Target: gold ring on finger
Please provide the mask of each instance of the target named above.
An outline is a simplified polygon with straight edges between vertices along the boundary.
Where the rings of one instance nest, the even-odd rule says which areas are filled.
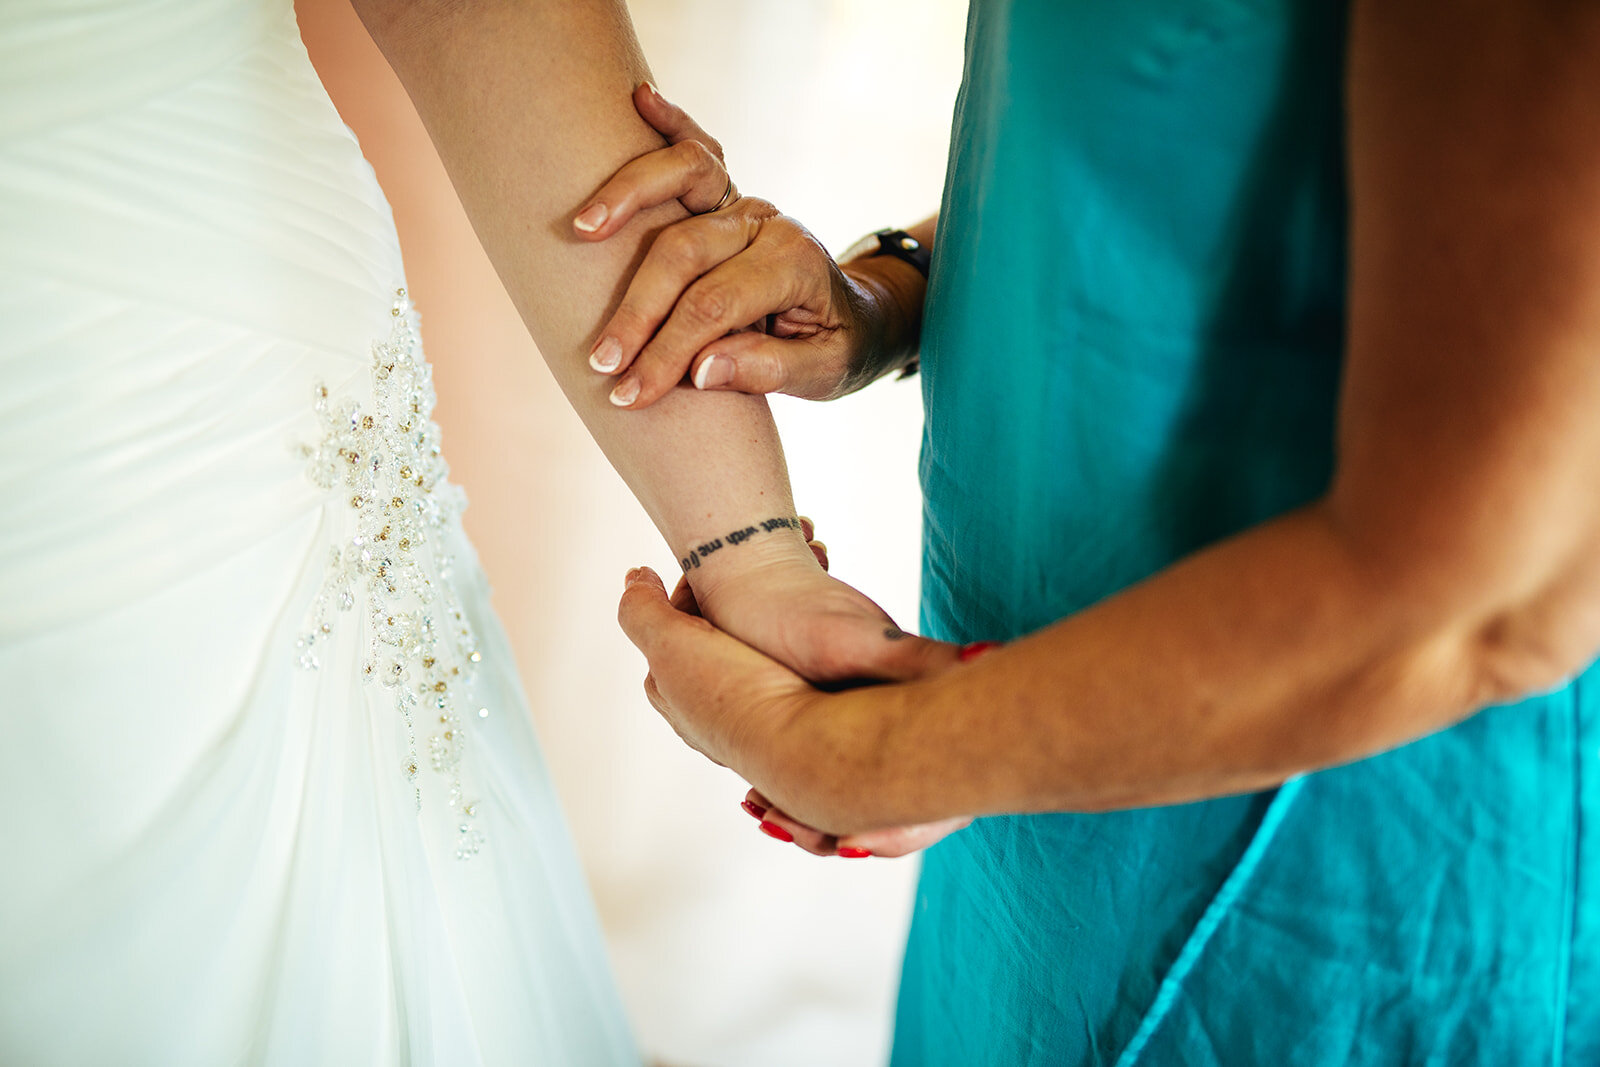
[[[720,210],[737,198],[737,193],[730,174],[729,176],[726,188],[720,199],[714,206],[703,213],[713,213]]]

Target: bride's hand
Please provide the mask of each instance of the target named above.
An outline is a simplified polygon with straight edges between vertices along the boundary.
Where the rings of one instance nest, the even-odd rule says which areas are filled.
[[[840,768],[838,739],[824,726],[819,736],[828,739],[820,748],[803,739],[816,732],[817,715],[858,728],[877,714],[871,689],[854,688],[838,693],[819,692],[793,671],[699,619],[691,590],[682,582],[670,598],[654,574],[644,568],[630,573],[619,616],[625,631],[652,663],[645,682],[646,695],[689,746],[757,783],[776,786],[829,820],[825,812],[854,811],[854,818],[884,802],[886,797],[849,795],[858,784],[853,771]],[[742,805],[768,835],[818,855],[852,858],[904,855],[925,847],[968,824],[968,818],[945,818],[923,824],[881,828],[835,836],[774,807],[765,794],[751,789]],[[978,648],[927,642],[938,647],[942,666],[930,659],[923,674],[937,674],[973,657]]]
[[[764,200],[739,196],[724,166],[721,145],[682,111],[646,84],[633,94],[637,110],[670,144],[627,163],[575,214],[573,226],[580,238],[602,240],[617,232],[640,209],[676,198],[695,216],[664,229],[656,238],[591,353],[591,366],[600,373],[620,376],[611,396],[620,407],[647,407],[689,374],[696,388],[786,393],[811,399],[830,399],[857,389],[887,371],[892,295],[866,272],[847,273],[805,228]]]
[[[749,604],[756,610],[748,612],[726,593],[711,621],[815,682],[833,683],[830,687],[885,681],[903,681],[942,671],[964,658],[959,647],[906,634],[869,598],[830,576],[818,584],[814,570],[809,578],[800,575],[786,590],[764,583]],[[972,820],[961,818],[904,827],[894,827],[841,837],[807,826],[783,812],[752,788],[741,805],[768,835],[816,855],[848,858],[899,857],[914,853],[965,827]],[[669,599],[674,607],[688,614],[705,615],[686,578],[681,578]],[[826,544],[817,540],[811,519],[801,517],[802,532],[819,566],[826,572],[829,562]],[[787,612],[782,602],[787,594],[796,610]]]
[[[812,520],[801,517],[801,532],[811,549],[812,559],[785,552],[718,574],[714,582],[700,581],[698,593],[681,577],[670,599],[679,610],[703,617],[726,632],[776,660],[819,687],[832,689],[870,682],[905,681],[944,670],[959,660],[959,647],[904,632],[884,610],[864,594],[828,574],[827,546],[816,540]],[[751,543],[740,550],[755,556],[765,548]]]

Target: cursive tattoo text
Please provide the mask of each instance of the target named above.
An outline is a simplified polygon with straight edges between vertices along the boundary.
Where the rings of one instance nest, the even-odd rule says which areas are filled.
[[[730,532],[689,549],[687,554],[679,560],[680,566],[685,573],[701,566],[704,560],[714,553],[726,547],[736,547],[759,535],[785,529],[802,530],[802,524],[797,517],[774,517]]]

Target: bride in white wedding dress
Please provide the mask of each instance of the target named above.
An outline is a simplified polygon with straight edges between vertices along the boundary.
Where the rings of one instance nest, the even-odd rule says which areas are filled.
[[[430,413],[433,401],[388,206],[306,59],[288,2],[65,4],[52,0],[0,10],[0,498],[0,711],[9,757],[0,795],[0,1062],[11,1064],[436,1063],[636,1063],[589,902],[472,549],[464,541]]]
[[[55,1064],[621,1064],[637,1062],[592,911],[459,510],[430,417],[433,397],[389,210],[369,168],[308,62],[287,0],[7,0],[0,13],[0,717],[7,758],[0,789],[0,1064]],[[623,160],[660,145],[628,101],[642,65],[616,2],[410,5],[358,4],[419,106],[496,266],[573,403],[677,551],[712,533],[792,511],[777,443],[762,401],[726,393],[666,399],[646,413],[617,412],[582,359],[649,227],[682,215],[676,203],[644,214],[635,237],[586,246],[570,240],[568,212]],[[703,607],[759,644],[756,615],[825,581],[800,537],[783,528],[744,554],[786,578],[785,593],[762,592],[735,552],[695,574]]]

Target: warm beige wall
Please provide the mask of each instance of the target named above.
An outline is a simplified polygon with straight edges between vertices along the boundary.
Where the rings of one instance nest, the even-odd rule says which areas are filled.
[[[563,402],[481,252],[405,97],[343,0],[300,0],[302,28],[319,70],[391,198],[437,384],[447,457],[472,502],[465,521],[496,590],[495,603],[512,637],[527,692],[598,900],[624,992],[646,1049],[674,1063],[758,1067],[873,1064],[881,1061],[914,867],[909,862],[816,860],[763,838],[737,806],[744,786],[683,748],[641,698],[642,662],[614,627],[621,573],[639,561],[669,569],[671,557]],[[953,0],[639,0],[631,8],[660,86],[722,138],[739,184],[804,220],[836,251],[866,230],[919,218],[936,205],[965,6]],[[906,382],[828,406],[778,403],[801,509],[817,518],[841,574],[875,596],[907,626],[915,620],[918,509],[914,465],[920,415],[915,385]]]

